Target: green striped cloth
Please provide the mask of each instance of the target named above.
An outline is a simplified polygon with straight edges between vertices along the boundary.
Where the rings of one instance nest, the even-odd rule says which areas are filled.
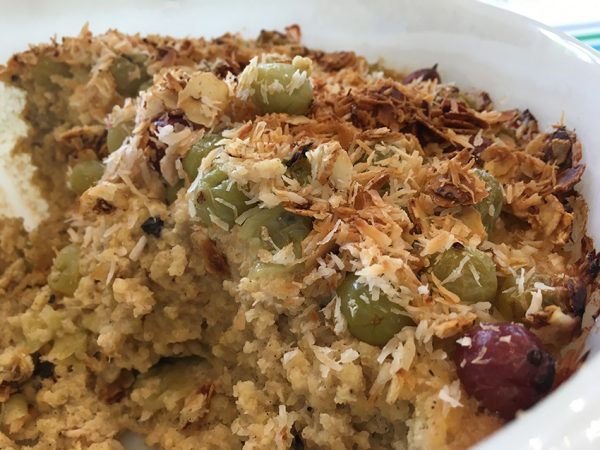
[[[579,40],[583,42],[600,51],[600,23],[591,23],[587,24],[582,24],[566,26],[558,27],[563,31],[573,36]]]

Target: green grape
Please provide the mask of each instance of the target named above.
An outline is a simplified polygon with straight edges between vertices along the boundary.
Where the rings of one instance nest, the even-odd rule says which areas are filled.
[[[312,229],[312,220],[307,217],[296,215],[286,211],[282,206],[278,206],[270,209],[258,209],[256,213],[249,217],[240,228],[240,237],[245,240],[260,237],[262,227],[266,228],[271,239],[278,248],[282,248],[293,242],[294,252],[298,258],[302,255],[301,243]]]
[[[194,143],[182,160],[182,166],[187,175],[189,180],[193,180],[196,178],[202,159],[208,155],[216,146],[216,143],[222,139],[222,135],[218,134],[211,134],[213,133],[204,135],[201,139]]]
[[[80,247],[75,244],[70,244],[60,250],[54,259],[50,275],[48,277],[48,285],[54,292],[62,294],[66,296],[72,296],[78,285],[81,276],[79,269]]]
[[[297,115],[304,115],[308,110],[312,101],[313,95],[312,86],[308,78],[299,86],[295,88],[290,92],[290,83],[294,74],[298,71],[292,64],[280,63],[265,63],[258,65],[258,74],[256,79],[253,84],[254,92],[252,98],[255,105],[258,110],[263,113],[285,113]]]
[[[35,66],[31,70],[32,77],[35,83],[47,89],[55,85],[51,78],[54,76],[58,76],[66,78],[71,78],[72,76],[69,66],[65,63],[56,61],[46,57],[42,57]]]
[[[146,58],[142,55],[119,56],[113,61],[110,67],[110,71],[115,81],[117,92],[125,97],[135,97],[141,89],[142,85],[150,79],[150,77],[146,70],[144,63]]]
[[[111,153],[118,149],[122,144],[126,138],[130,135],[133,129],[134,125],[133,121],[127,121],[125,122],[117,123],[107,131],[107,148],[109,153]]]
[[[460,248],[450,248],[437,257],[432,266],[434,275],[442,282],[444,282],[444,287],[458,296],[463,302],[468,303],[490,301],[496,296],[497,286],[496,268],[494,261],[488,254],[472,248],[464,247]]]
[[[273,279],[286,277],[294,274],[297,270],[299,266],[297,265],[284,265],[272,263],[265,263],[258,261],[248,275],[251,278],[269,278]]]
[[[493,302],[494,305],[505,319],[512,321],[522,321],[531,303],[533,293],[537,291],[534,285],[539,282],[551,287],[551,281],[549,276],[535,272],[528,279],[524,280],[522,293],[518,288],[517,281],[513,274],[501,279],[499,284],[498,295]],[[560,305],[561,301],[559,291],[559,289],[542,291],[543,301],[543,306],[554,304]]]
[[[184,188],[184,182],[183,180],[179,180],[175,185],[167,185],[165,189],[165,196],[167,203],[167,204],[171,204],[177,199],[177,195],[180,189]]]
[[[142,406],[144,410],[153,413],[160,410],[175,411],[179,412],[182,408],[186,398],[195,393],[200,386],[208,380],[211,368],[207,361],[198,357],[185,357],[183,358],[164,358],[147,372],[138,375],[133,386],[131,398],[134,402]]]
[[[500,183],[490,174],[487,171],[479,169],[475,169],[476,174],[485,182],[487,191],[489,195],[475,206],[475,207],[482,217],[482,222],[488,233],[492,230],[501,212],[504,200]]]
[[[83,194],[88,189],[98,182],[101,178],[104,172],[104,165],[100,162],[96,160],[86,160],[78,163],[73,167],[70,176],[70,186],[71,190],[79,195]]]
[[[404,314],[401,306],[391,302],[385,294],[380,293],[378,299],[374,300],[368,286],[357,281],[358,277],[353,274],[348,274],[338,288],[337,292],[341,302],[341,311],[347,322],[350,333],[359,340],[375,346],[383,346],[396,334],[406,326],[414,325],[412,319]]]
[[[252,207],[247,204],[248,198],[238,187],[235,183],[231,183],[228,178],[226,173],[218,169],[214,169],[201,175],[193,193],[195,202],[197,215],[202,223],[207,226],[213,223],[211,219],[211,215],[221,220],[230,227],[235,223],[235,219],[241,214]]]
[[[288,167],[286,172],[287,176],[298,181],[299,184],[303,186],[309,183],[311,178],[311,164],[305,156],[301,156]]]

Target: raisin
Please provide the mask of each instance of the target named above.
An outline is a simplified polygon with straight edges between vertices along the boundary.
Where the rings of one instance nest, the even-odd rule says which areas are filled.
[[[54,370],[55,366],[52,362],[48,361],[44,361],[40,360],[40,354],[36,352],[32,356],[34,364],[33,376],[38,376],[42,379],[46,379],[54,376]]]
[[[291,445],[291,448],[295,450],[302,450],[305,448],[305,444],[300,431],[299,431],[294,427],[293,428],[292,426],[291,433],[293,437]]]
[[[162,229],[164,225],[164,221],[158,216],[150,217],[141,225],[141,229],[142,229],[144,233],[151,235],[157,238],[159,238],[161,234]]]

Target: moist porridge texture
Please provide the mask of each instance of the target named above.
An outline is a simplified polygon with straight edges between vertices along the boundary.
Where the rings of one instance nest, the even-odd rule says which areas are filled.
[[[476,443],[548,393],[572,371],[573,357],[567,346],[581,334],[581,315],[593,295],[598,262],[586,228],[586,203],[574,189],[584,171],[578,137],[561,124],[543,132],[529,110],[496,110],[486,92],[462,90],[442,81],[436,66],[404,76],[349,52],[328,53],[303,47],[297,25],[280,32],[263,31],[255,41],[228,34],[213,40],[131,36],[112,31],[95,37],[84,28],[79,36],[29,48],[0,67],[0,80],[26,91],[25,119],[31,128],[14,152],[30,154],[36,173],[33,181],[50,207],[47,219],[27,233],[20,219],[3,218],[0,233],[0,447],[6,449],[121,449],[120,434],[129,430],[141,434],[151,447],[169,449],[462,449]]]

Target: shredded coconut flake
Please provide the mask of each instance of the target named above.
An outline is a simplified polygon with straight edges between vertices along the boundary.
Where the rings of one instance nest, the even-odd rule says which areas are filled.
[[[335,371],[340,371],[342,368],[341,364],[329,356],[333,350],[330,348],[313,345],[312,348],[316,358],[326,367]]]
[[[334,225],[330,231],[318,244],[319,246],[323,245],[327,243],[332,239],[339,228],[342,222],[341,220],[338,220]]]
[[[344,264],[340,257],[334,253],[330,253],[329,255],[331,259],[337,268],[339,270],[343,270],[344,266]]]
[[[521,268],[518,276],[515,280],[519,296],[523,294],[525,290],[525,272],[524,268]]]
[[[463,269],[466,264],[470,259],[470,255],[465,255],[459,263],[457,267],[443,280],[441,282],[442,285],[455,281],[461,276]]]
[[[474,279],[479,286],[481,286],[480,279],[480,275],[472,263],[469,263],[468,266],[472,274]]]
[[[283,364],[286,365],[292,360],[300,353],[299,349],[296,348],[287,352],[283,355],[282,360]]]
[[[423,296],[429,295],[430,292],[428,283],[424,285],[422,285],[418,286],[417,290],[420,295],[425,295]]]
[[[296,258],[294,252],[294,248],[293,243],[291,243],[280,249],[272,255],[272,262],[276,264],[283,265],[291,265],[296,262]]]
[[[129,254],[129,258],[133,261],[137,261],[141,255],[145,246],[147,242],[147,238],[146,235],[142,235],[138,240],[133,248]]]
[[[463,337],[456,340],[456,342],[460,345],[464,347],[471,347],[472,343],[472,341],[470,337],[466,336]]]
[[[547,285],[541,282],[535,282],[533,285],[536,290],[545,291],[554,291],[556,288],[552,286]]]
[[[348,348],[341,354],[339,362],[342,364],[345,364],[350,363],[356,360],[360,356],[358,352],[352,348]]]
[[[452,408],[462,407],[463,405],[460,401],[461,395],[460,386],[457,380],[455,380],[449,385],[444,385],[440,391],[439,390],[438,398],[449,405]]]
[[[488,363],[492,360],[490,359],[484,359],[484,357],[487,351],[487,347],[483,346],[480,350],[478,354],[471,362],[471,364],[479,365],[483,365]]]
[[[309,75],[304,71],[296,70],[292,76],[288,85],[287,89],[287,93],[291,95],[292,94],[303,86]]]
[[[223,220],[217,216],[211,213],[209,215],[211,222],[217,226],[225,231],[229,231],[229,225]]]
[[[334,306],[334,332],[338,335],[346,330],[347,326],[346,320],[341,311],[341,302],[340,298],[336,295]]]
[[[110,264],[109,272],[108,272],[105,283],[107,285],[109,285],[113,278],[116,272],[117,266],[117,264],[115,260],[113,259]]]
[[[526,312],[526,317],[529,317],[540,311],[542,309],[543,299],[542,293],[540,289],[535,290],[532,294],[531,302]]]

